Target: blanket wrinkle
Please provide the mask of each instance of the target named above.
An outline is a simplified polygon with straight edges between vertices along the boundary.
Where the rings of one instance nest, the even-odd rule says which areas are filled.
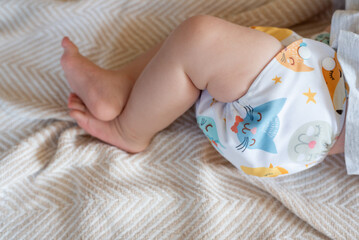
[[[309,19],[323,12],[323,10],[326,10],[332,6],[332,2],[329,0],[320,0],[316,1],[304,0],[274,0],[267,3],[253,10],[245,11],[240,14],[226,16],[228,19],[241,25],[249,26],[258,25],[267,26],[288,27],[304,22]]]

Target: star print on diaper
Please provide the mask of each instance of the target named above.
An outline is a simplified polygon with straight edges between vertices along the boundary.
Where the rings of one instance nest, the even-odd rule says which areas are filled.
[[[316,105],[316,99],[315,101],[314,96],[318,93],[312,92],[311,91],[309,87],[309,91],[302,94],[308,97],[308,99],[306,103],[307,104],[311,101],[315,103]]]
[[[273,84],[282,83],[281,78],[280,76],[279,78],[276,74],[276,77],[271,80],[275,81],[275,83]]]

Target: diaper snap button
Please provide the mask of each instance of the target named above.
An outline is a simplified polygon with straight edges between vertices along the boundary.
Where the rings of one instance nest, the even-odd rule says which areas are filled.
[[[336,65],[335,60],[333,58],[329,57],[325,58],[322,62],[322,66],[325,70],[330,71],[334,69]]]
[[[301,58],[305,59],[309,59],[311,56],[311,52],[307,46],[302,46],[298,49],[298,53]]]

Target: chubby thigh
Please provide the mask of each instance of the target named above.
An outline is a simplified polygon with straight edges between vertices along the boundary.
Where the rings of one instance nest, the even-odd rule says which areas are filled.
[[[257,30],[242,26],[217,18],[209,16],[198,16],[188,20],[174,33],[179,51],[178,55],[184,64],[184,68],[186,73],[198,89],[202,90],[206,89],[213,97],[222,102],[230,102],[239,98],[245,94],[254,80],[264,68],[283,47],[277,39],[270,35]],[[181,44],[186,41],[186,48],[181,49]],[[186,51],[191,51],[187,55]]]

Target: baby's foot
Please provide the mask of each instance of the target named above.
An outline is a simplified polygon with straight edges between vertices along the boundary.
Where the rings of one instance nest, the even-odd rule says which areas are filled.
[[[103,121],[96,118],[88,111],[86,107],[82,101],[77,95],[72,93],[69,97],[68,102],[68,106],[70,109],[70,116],[75,119],[79,126],[91,135],[103,141],[119,148],[127,152],[132,153],[137,153],[142,151],[148,146],[149,142],[144,142],[142,138],[140,142],[139,140],[131,138],[129,134],[122,130],[120,126],[119,119],[118,117],[110,121]]]
[[[96,65],[80,54],[77,47],[66,37],[62,40],[62,46],[65,50],[61,59],[61,64],[68,82],[72,90],[79,96],[93,116],[99,120],[108,121],[114,119],[122,110],[126,102],[132,87],[131,80],[120,73],[116,71],[105,70]]]

